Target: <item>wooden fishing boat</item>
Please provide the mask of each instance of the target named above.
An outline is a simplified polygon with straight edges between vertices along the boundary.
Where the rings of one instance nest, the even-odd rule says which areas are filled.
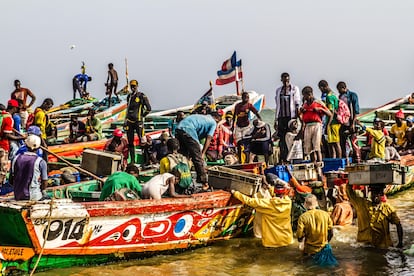
[[[109,202],[83,201],[77,202],[73,199],[55,199],[48,201],[37,202],[8,200],[0,202],[0,258],[3,273],[16,269],[27,271],[35,269],[61,268],[75,265],[96,264],[144,256],[152,253],[174,251],[204,245],[218,240],[231,238],[240,234],[245,228],[252,211],[240,204],[232,202],[230,192],[216,191],[207,193],[195,194],[188,198],[166,198],[159,200],[144,200]],[[93,196],[93,184],[67,188],[62,194],[76,197],[80,194]]]
[[[388,131],[395,122],[395,113],[402,110],[406,116],[409,115],[414,115],[414,104],[410,103],[411,94],[398,98],[378,107],[369,110],[363,113],[358,115],[358,120],[367,126],[372,127],[374,119],[378,118],[382,119],[385,124],[385,127]],[[404,171],[403,180],[397,184],[387,183],[385,191],[388,194],[393,194],[411,187],[414,185],[414,155],[412,154],[402,155],[400,162],[392,161],[388,163],[396,163],[407,168],[405,172]],[[366,138],[363,136],[359,136],[358,139],[361,146]]]
[[[146,119],[146,129],[156,129],[158,125],[168,126],[173,133],[175,128],[174,120],[178,111],[182,111],[188,115],[194,107],[194,105],[185,106],[156,112],[151,112]],[[228,95],[220,96],[214,99],[215,105],[217,109],[221,109],[225,112],[230,111],[234,111],[234,108],[237,103],[241,102],[241,96],[236,94],[230,94]],[[264,108],[265,104],[265,98],[263,94],[260,94],[255,91],[247,91],[249,94],[250,101],[255,108],[260,112]],[[254,114],[249,114],[249,116],[254,116]]]
[[[87,148],[101,150],[103,150],[106,143],[109,139],[100,139],[102,140],[74,143],[57,145],[48,147],[50,151],[62,157],[71,158],[80,158],[84,149]],[[155,130],[147,134],[151,136],[151,138],[155,139],[159,137],[164,131],[168,132],[170,130],[167,128],[163,129]],[[53,156],[49,156],[48,159],[51,162],[55,162],[58,160]],[[139,146],[139,141],[137,137],[135,137],[135,144]]]

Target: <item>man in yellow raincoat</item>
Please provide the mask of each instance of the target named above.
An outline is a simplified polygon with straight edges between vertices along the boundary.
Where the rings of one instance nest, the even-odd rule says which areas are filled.
[[[289,185],[277,184],[276,183],[274,196],[270,198],[252,198],[234,190],[231,191],[234,197],[250,207],[255,208],[256,212],[261,214],[262,218],[261,225],[262,223],[262,244],[266,247],[280,247],[289,245],[293,243],[293,235],[291,223],[291,208],[292,204],[291,200],[287,195],[289,189]]]
[[[352,188],[352,186],[348,184],[347,193],[351,203],[354,207],[356,209],[358,221],[358,227],[357,242],[365,242],[370,244],[377,248],[385,249],[394,245],[391,239],[389,227],[390,223],[395,224],[397,229],[398,241],[397,247],[402,248],[403,246],[403,229],[401,225],[399,217],[397,215],[395,208],[386,202],[386,197],[384,194],[384,185],[379,184],[370,186],[371,195],[370,199],[359,197]]]

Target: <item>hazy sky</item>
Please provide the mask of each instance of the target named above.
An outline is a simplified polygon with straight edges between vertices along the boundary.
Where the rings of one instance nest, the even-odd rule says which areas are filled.
[[[383,0],[294,0],[286,1],[210,0],[206,1],[188,0],[111,0],[78,0],[64,1],[42,0],[0,0],[0,7],[0,92],[0,102],[5,103],[13,89],[13,79],[20,79],[23,87],[29,87],[37,96],[36,107],[45,97],[52,97],[58,105],[72,98],[72,77],[80,71],[81,62],[86,61],[87,72],[93,78],[88,87],[92,95],[98,98],[103,98],[108,62],[114,63],[120,77],[120,86],[125,85],[125,71],[124,58],[128,58],[130,79],[138,79],[141,90],[147,94],[154,109],[170,108],[194,103],[208,88],[209,79],[214,81],[222,63],[235,50],[243,62],[245,88],[265,94],[267,107],[274,108],[274,89],[280,85],[280,74],[285,71],[290,73],[292,81],[301,88],[310,84],[316,91],[316,96],[320,95],[317,85],[319,80],[326,79],[334,90],[338,81],[344,80],[350,89],[359,93],[361,107],[372,107],[411,93],[414,82],[414,15],[414,0],[387,1]],[[234,92],[234,84],[214,88],[216,96]],[[77,45],[74,50],[69,49],[72,44]]]

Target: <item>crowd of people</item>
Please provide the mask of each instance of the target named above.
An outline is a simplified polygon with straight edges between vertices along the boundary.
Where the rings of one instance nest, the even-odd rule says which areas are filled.
[[[261,217],[260,235],[264,246],[277,247],[292,244],[294,230],[299,242],[304,241],[303,251],[314,259],[328,259],[331,265],[336,263],[329,245],[333,226],[350,224],[353,220],[352,205],[356,211],[358,219],[358,240],[382,248],[392,245],[389,233],[389,222],[396,225],[399,239],[398,246],[402,246],[402,228],[394,208],[387,203],[381,186],[371,188],[369,194],[342,186],[334,200],[336,204],[330,216],[327,212],[316,192],[323,178],[321,166],[324,157],[352,159],[356,163],[369,159],[376,161],[398,160],[402,154],[411,153],[414,148],[413,131],[414,117],[405,115],[401,110],[395,114],[395,123],[388,132],[383,121],[376,117],[372,127],[367,127],[357,120],[359,106],[357,93],[350,91],[344,82],[337,83],[338,96],[330,87],[326,80],[319,81],[320,99],[316,97],[312,86],[306,86],[300,91],[296,85],[292,84],[288,73],[283,73],[281,77],[282,85],[276,89],[275,98],[276,107],[273,134],[269,124],[263,121],[258,111],[251,103],[247,92],[241,93],[241,100],[233,109],[226,112],[212,108],[206,102],[189,114],[177,112],[174,131],[164,132],[157,139],[144,133],[144,119],[152,111],[149,99],[139,88],[136,80],[130,80],[131,91],[127,97],[127,107],[123,130],[115,129],[105,145],[104,150],[120,153],[123,157],[122,170],[110,176],[104,186],[100,200],[119,200],[143,198],[160,199],[165,196],[188,197],[195,191],[196,182],[201,185],[199,192],[212,191],[208,181],[206,162],[223,160],[227,164],[253,162],[262,156],[267,165],[273,153],[277,152],[277,164],[301,163],[305,158],[314,162],[318,172],[318,180],[314,184],[315,190],[308,190],[293,178],[291,183],[282,182],[276,175],[266,174],[263,187],[268,190],[267,196],[249,197],[233,190],[233,196],[257,210],[257,217]],[[56,138],[56,129],[47,114],[54,104],[52,99],[48,98],[29,116],[28,112],[37,98],[29,89],[21,87],[20,80],[15,80],[15,88],[7,105],[2,108],[0,136],[0,183],[4,183],[7,173],[10,172],[10,183],[14,184],[16,200],[39,200],[47,197],[44,191],[47,186],[47,151],[43,150],[51,139]],[[103,139],[102,124],[95,114],[95,109],[89,109],[85,123],[75,115],[70,116],[70,135],[63,141],[70,143]],[[139,170],[135,163],[146,165],[156,165],[161,172],[145,184],[138,184]],[[86,83],[91,80],[82,65],[82,73],[73,77],[74,99],[77,92],[84,98],[86,94]],[[118,76],[113,64],[109,64],[106,95],[117,97]],[[361,130],[367,133],[366,147],[359,147],[356,140]],[[135,134],[143,153],[143,160],[137,160]],[[196,171],[195,184],[192,180],[191,167]],[[256,115],[254,120],[249,119],[251,114]]]

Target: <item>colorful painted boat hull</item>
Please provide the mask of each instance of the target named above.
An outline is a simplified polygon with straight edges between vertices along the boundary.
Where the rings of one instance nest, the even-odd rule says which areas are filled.
[[[189,198],[176,199],[172,198],[166,198],[159,201],[151,200],[124,201],[120,202],[94,202],[78,203],[68,199],[58,199],[48,202],[26,202],[10,201],[0,203],[0,218],[4,223],[0,224],[0,257],[3,269],[11,269],[17,266],[24,270],[33,270],[34,260],[42,253],[38,269],[61,267],[62,263],[73,265],[71,260],[76,257],[77,265],[107,262],[113,260],[127,258],[150,253],[182,249],[203,245],[216,240],[231,238],[241,233],[246,223],[250,220],[251,210],[247,209],[242,205],[231,203],[231,194],[223,191],[196,194]]]

